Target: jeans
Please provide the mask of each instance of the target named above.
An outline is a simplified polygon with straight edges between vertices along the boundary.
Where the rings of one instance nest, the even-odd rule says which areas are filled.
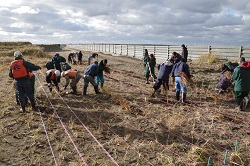
[[[98,86],[100,81],[102,85],[103,83],[104,85],[104,75],[99,75],[101,76],[96,76],[96,83]]]
[[[84,80],[84,87],[87,88],[89,83],[91,83],[94,87],[98,85],[96,83],[94,78],[95,77],[93,77],[89,75],[85,75]]]
[[[175,84],[176,92],[180,92],[180,91],[184,93],[186,93],[187,90],[185,85],[182,84],[182,81],[181,77],[175,77]]]

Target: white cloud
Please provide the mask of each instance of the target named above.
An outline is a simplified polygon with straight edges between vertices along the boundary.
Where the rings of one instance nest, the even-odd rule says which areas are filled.
[[[21,7],[14,9],[10,10],[15,13],[22,14],[28,13],[31,14],[35,14],[39,13],[39,9],[35,8],[37,9],[33,9],[29,6],[21,6]]]
[[[0,4],[0,34],[8,34],[8,36],[2,35],[1,39],[9,41],[11,38],[16,39],[21,37],[27,41],[38,43],[48,42],[49,43],[94,43],[147,43],[170,44],[180,44],[184,43],[190,45],[200,41],[207,40],[206,43],[211,45],[216,44],[245,45],[250,43],[250,39],[246,38],[250,33],[250,2],[246,0],[237,1],[233,0],[189,0],[185,1],[181,0],[117,0],[72,0],[68,1],[46,0],[37,1],[19,0],[9,0]]]

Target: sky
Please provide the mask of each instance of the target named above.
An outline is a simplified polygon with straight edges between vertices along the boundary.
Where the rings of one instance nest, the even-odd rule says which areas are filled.
[[[246,46],[250,45],[250,0],[39,0],[35,1],[29,0],[0,0],[0,41],[28,41],[34,44],[61,44],[96,43],[119,44],[156,44],[179,45],[183,44],[188,45],[215,45],[238,46]]]

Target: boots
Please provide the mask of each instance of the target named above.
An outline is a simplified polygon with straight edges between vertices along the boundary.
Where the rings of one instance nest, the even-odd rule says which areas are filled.
[[[28,104],[28,97],[25,97],[25,106],[29,105]]]
[[[151,97],[155,97],[155,93],[156,91],[153,87]]]
[[[84,87],[83,90],[83,95],[85,95],[86,97],[87,87]]]
[[[25,105],[25,101],[23,101],[20,103],[22,111],[24,114],[26,112]]]
[[[96,94],[100,94],[98,87],[99,86],[94,86],[94,89]]]
[[[149,84],[149,78],[146,78],[146,84]]]
[[[179,101],[180,99],[180,92],[176,92],[176,100]]]
[[[73,94],[76,94],[76,87],[72,87],[72,91],[69,93]]]
[[[101,83],[101,88],[103,88],[104,83]]]
[[[35,100],[34,99],[30,99],[30,101],[32,108],[33,111],[37,111],[37,106],[36,108]]]
[[[185,103],[186,101],[186,93],[182,92],[182,103]]]

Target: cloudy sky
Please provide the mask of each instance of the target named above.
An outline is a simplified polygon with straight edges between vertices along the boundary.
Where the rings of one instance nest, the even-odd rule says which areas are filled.
[[[177,44],[179,45],[183,43],[187,45],[230,45],[243,46],[250,45],[250,0],[39,0],[35,1],[29,0],[0,0],[0,41],[29,41],[35,44],[76,43],[108,43],[131,44]]]

